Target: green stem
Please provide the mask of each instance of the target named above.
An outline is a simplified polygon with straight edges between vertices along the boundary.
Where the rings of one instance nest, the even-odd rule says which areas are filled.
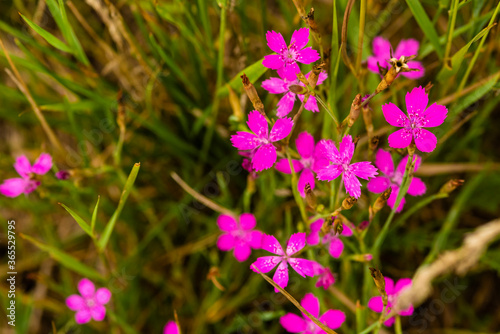
[[[360,5],[359,27],[358,42],[358,49],[356,61],[356,75],[359,77],[362,58],[363,44],[364,31],[365,27],[366,7],[366,0],[361,0]]]
[[[401,320],[399,315],[396,315],[395,318],[395,334],[402,334]]]
[[[291,173],[292,192],[295,200],[299,208],[301,215],[302,219],[307,226],[309,226],[307,217],[304,203],[297,189],[297,184],[298,182],[297,175],[294,170],[292,160],[287,146],[286,150],[286,154],[290,167],[292,174]]]
[[[452,0],[451,9],[451,20],[449,24],[448,33],[447,43],[446,46],[444,60],[445,66],[451,69],[451,59],[450,55],[454,29],[456,20],[458,5],[458,0]]]

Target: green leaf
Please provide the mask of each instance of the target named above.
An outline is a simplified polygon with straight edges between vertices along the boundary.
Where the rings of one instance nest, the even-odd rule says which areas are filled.
[[[99,205],[100,200],[100,196],[98,196],[98,199],[93,212],[91,222],[91,231],[93,235],[94,231],[94,230],[97,217],[97,213]]]
[[[59,203],[75,220],[78,224],[89,236],[93,238],[93,234],[88,223],[83,220],[79,215],[62,203]]]
[[[419,0],[406,0],[407,3],[415,19],[422,30],[427,37],[433,45],[437,54],[441,60],[444,55],[443,50],[439,41],[439,37],[431,21],[427,15],[422,5]]]
[[[234,90],[241,91],[243,85],[240,77],[244,74],[246,74],[252,84],[256,82],[268,69],[262,65],[263,58],[253,64],[249,66],[240,72],[232,79],[227,84]],[[222,97],[228,95],[229,91],[226,85],[223,85],[217,92],[217,96]]]
[[[50,33],[39,26],[30,20],[25,17],[24,15],[20,14],[23,19],[27,22],[30,27],[34,30],[51,45],[56,48],[60,50],[68,53],[72,53],[72,51],[70,47]]]
[[[130,193],[140,168],[140,163],[135,163],[129,176],[127,180],[123,191],[120,198],[118,206],[111,218],[107,224],[104,231],[99,240],[98,245],[100,251],[102,252],[106,246],[109,240],[115,225]]]
[[[76,258],[62,251],[57,248],[40,242],[27,235],[21,233],[20,235],[23,239],[27,240],[40,249],[49,253],[52,258],[60,263],[67,268],[76,272],[90,279],[98,280],[103,282],[104,279],[97,271],[89,267],[82,263]]]

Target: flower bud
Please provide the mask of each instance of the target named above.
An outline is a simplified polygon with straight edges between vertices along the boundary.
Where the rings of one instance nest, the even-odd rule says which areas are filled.
[[[341,219],[340,218],[336,218],[333,223],[333,229],[334,233],[340,235],[343,231],[343,223]]]
[[[386,205],[387,201],[390,196],[392,191],[392,187],[388,187],[376,200],[370,209],[370,219],[374,218],[372,216],[376,214],[379,211]]]
[[[366,229],[369,225],[370,224],[369,221],[362,221],[357,227],[357,229],[358,231],[362,231]]]
[[[347,196],[343,201],[342,204],[342,208],[343,210],[347,210],[351,209],[353,205],[357,202],[357,200],[356,198],[351,196]]]
[[[308,78],[308,84],[311,90],[314,90],[317,84],[318,78],[319,80],[319,76],[325,64],[323,61],[321,64],[314,66]]]
[[[357,119],[359,116],[361,110],[360,106],[362,97],[361,94],[357,94],[354,99],[351,105],[351,107],[349,115],[348,126],[352,127],[354,123]]]
[[[307,88],[303,86],[299,85],[291,85],[290,84],[289,89],[292,93],[299,94],[301,94],[302,95],[307,93]]]
[[[408,62],[417,56],[413,55],[408,57],[402,56],[398,59],[392,57],[389,62],[390,62],[391,66],[375,90],[375,95],[386,89],[391,85],[398,75],[399,73],[404,72],[418,71],[418,69],[410,69],[407,64]]]
[[[313,209],[313,210],[316,208],[317,204],[316,197],[314,193],[311,188],[310,184],[308,183],[306,183],[305,187],[305,191],[306,201],[309,207]]]
[[[445,194],[449,194],[453,191],[458,187],[463,185],[464,184],[464,180],[456,179],[452,179],[442,186],[439,192],[440,193]]]
[[[314,8],[311,8],[307,16],[305,17],[304,18],[309,27],[313,32],[317,34],[319,33],[318,26],[315,20],[314,15]]]
[[[370,267],[369,269],[371,273],[371,275],[379,292],[382,296],[384,307],[387,305],[388,298],[385,289],[385,280],[380,270]]]
[[[243,85],[247,95],[252,103],[255,109],[259,111],[261,114],[265,116],[264,105],[261,100],[255,88],[246,75],[247,74],[243,74],[241,77]]]

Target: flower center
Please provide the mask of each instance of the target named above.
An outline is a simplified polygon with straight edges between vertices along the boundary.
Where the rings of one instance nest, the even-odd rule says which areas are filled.
[[[96,304],[93,298],[89,299],[88,300],[87,298],[86,303],[89,308],[93,308]]]

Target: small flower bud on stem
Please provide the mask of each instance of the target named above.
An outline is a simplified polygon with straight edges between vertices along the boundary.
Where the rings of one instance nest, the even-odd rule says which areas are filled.
[[[316,196],[315,195],[311,188],[310,184],[308,183],[306,183],[305,188],[305,193],[307,205],[313,210],[315,210],[317,206]]]
[[[247,95],[252,103],[255,109],[259,111],[263,116],[266,116],[264,109],[264,105],[261,100],[255,88],[246,75],[247,74],[243,74],[241,77],[243,85]]]
[[[333,229],[335,233],[335,234],[340,235],[343,231],[343,223],[341,219],[337,217],[334,221],[333,224]]]
[[[344,210],[348,210],[352,208],[357,201],[356,197],[348,196],[343,200],[342,205],[342,209]]]
[[[395,80],[399,73],[405,72],[418,71],[418,69],[411,69],[407,66],[408,61],[412,60],[417,56],[413,55],[408,57],[402,56],[398,59],[392,57],[389,62],[390,62],[391,66],[375,90],[374,95],[378,94],[388,88]]]
[[[379,269],[377,269],[370,267],[369,269],[372,277],[379,292],[382,296],[382,297],[384,308],[387,306],[388,299],[387,294],[385,290],[385,280],[382,274]]]
[[[390,196],[392,191],[392,187],[390,187],[384,191],[376,200],[373,205],[369,208],[369,222],[372,222],[375,215],[378,212],[386,205],[387,201]]]
[[[439,193],[443,194],[447,194],[447,195],[454,191],[457,187],[461,186],[464,184],[464,180],[458,179],[452,179],[442,186],[439,192]]]
[[[321,72],[325,66],[326,64],[323,62],[318,65],[315,65],[312,70],[307,80],[308,80],[309,89],[314,90],[317,84],[318,79]]]

